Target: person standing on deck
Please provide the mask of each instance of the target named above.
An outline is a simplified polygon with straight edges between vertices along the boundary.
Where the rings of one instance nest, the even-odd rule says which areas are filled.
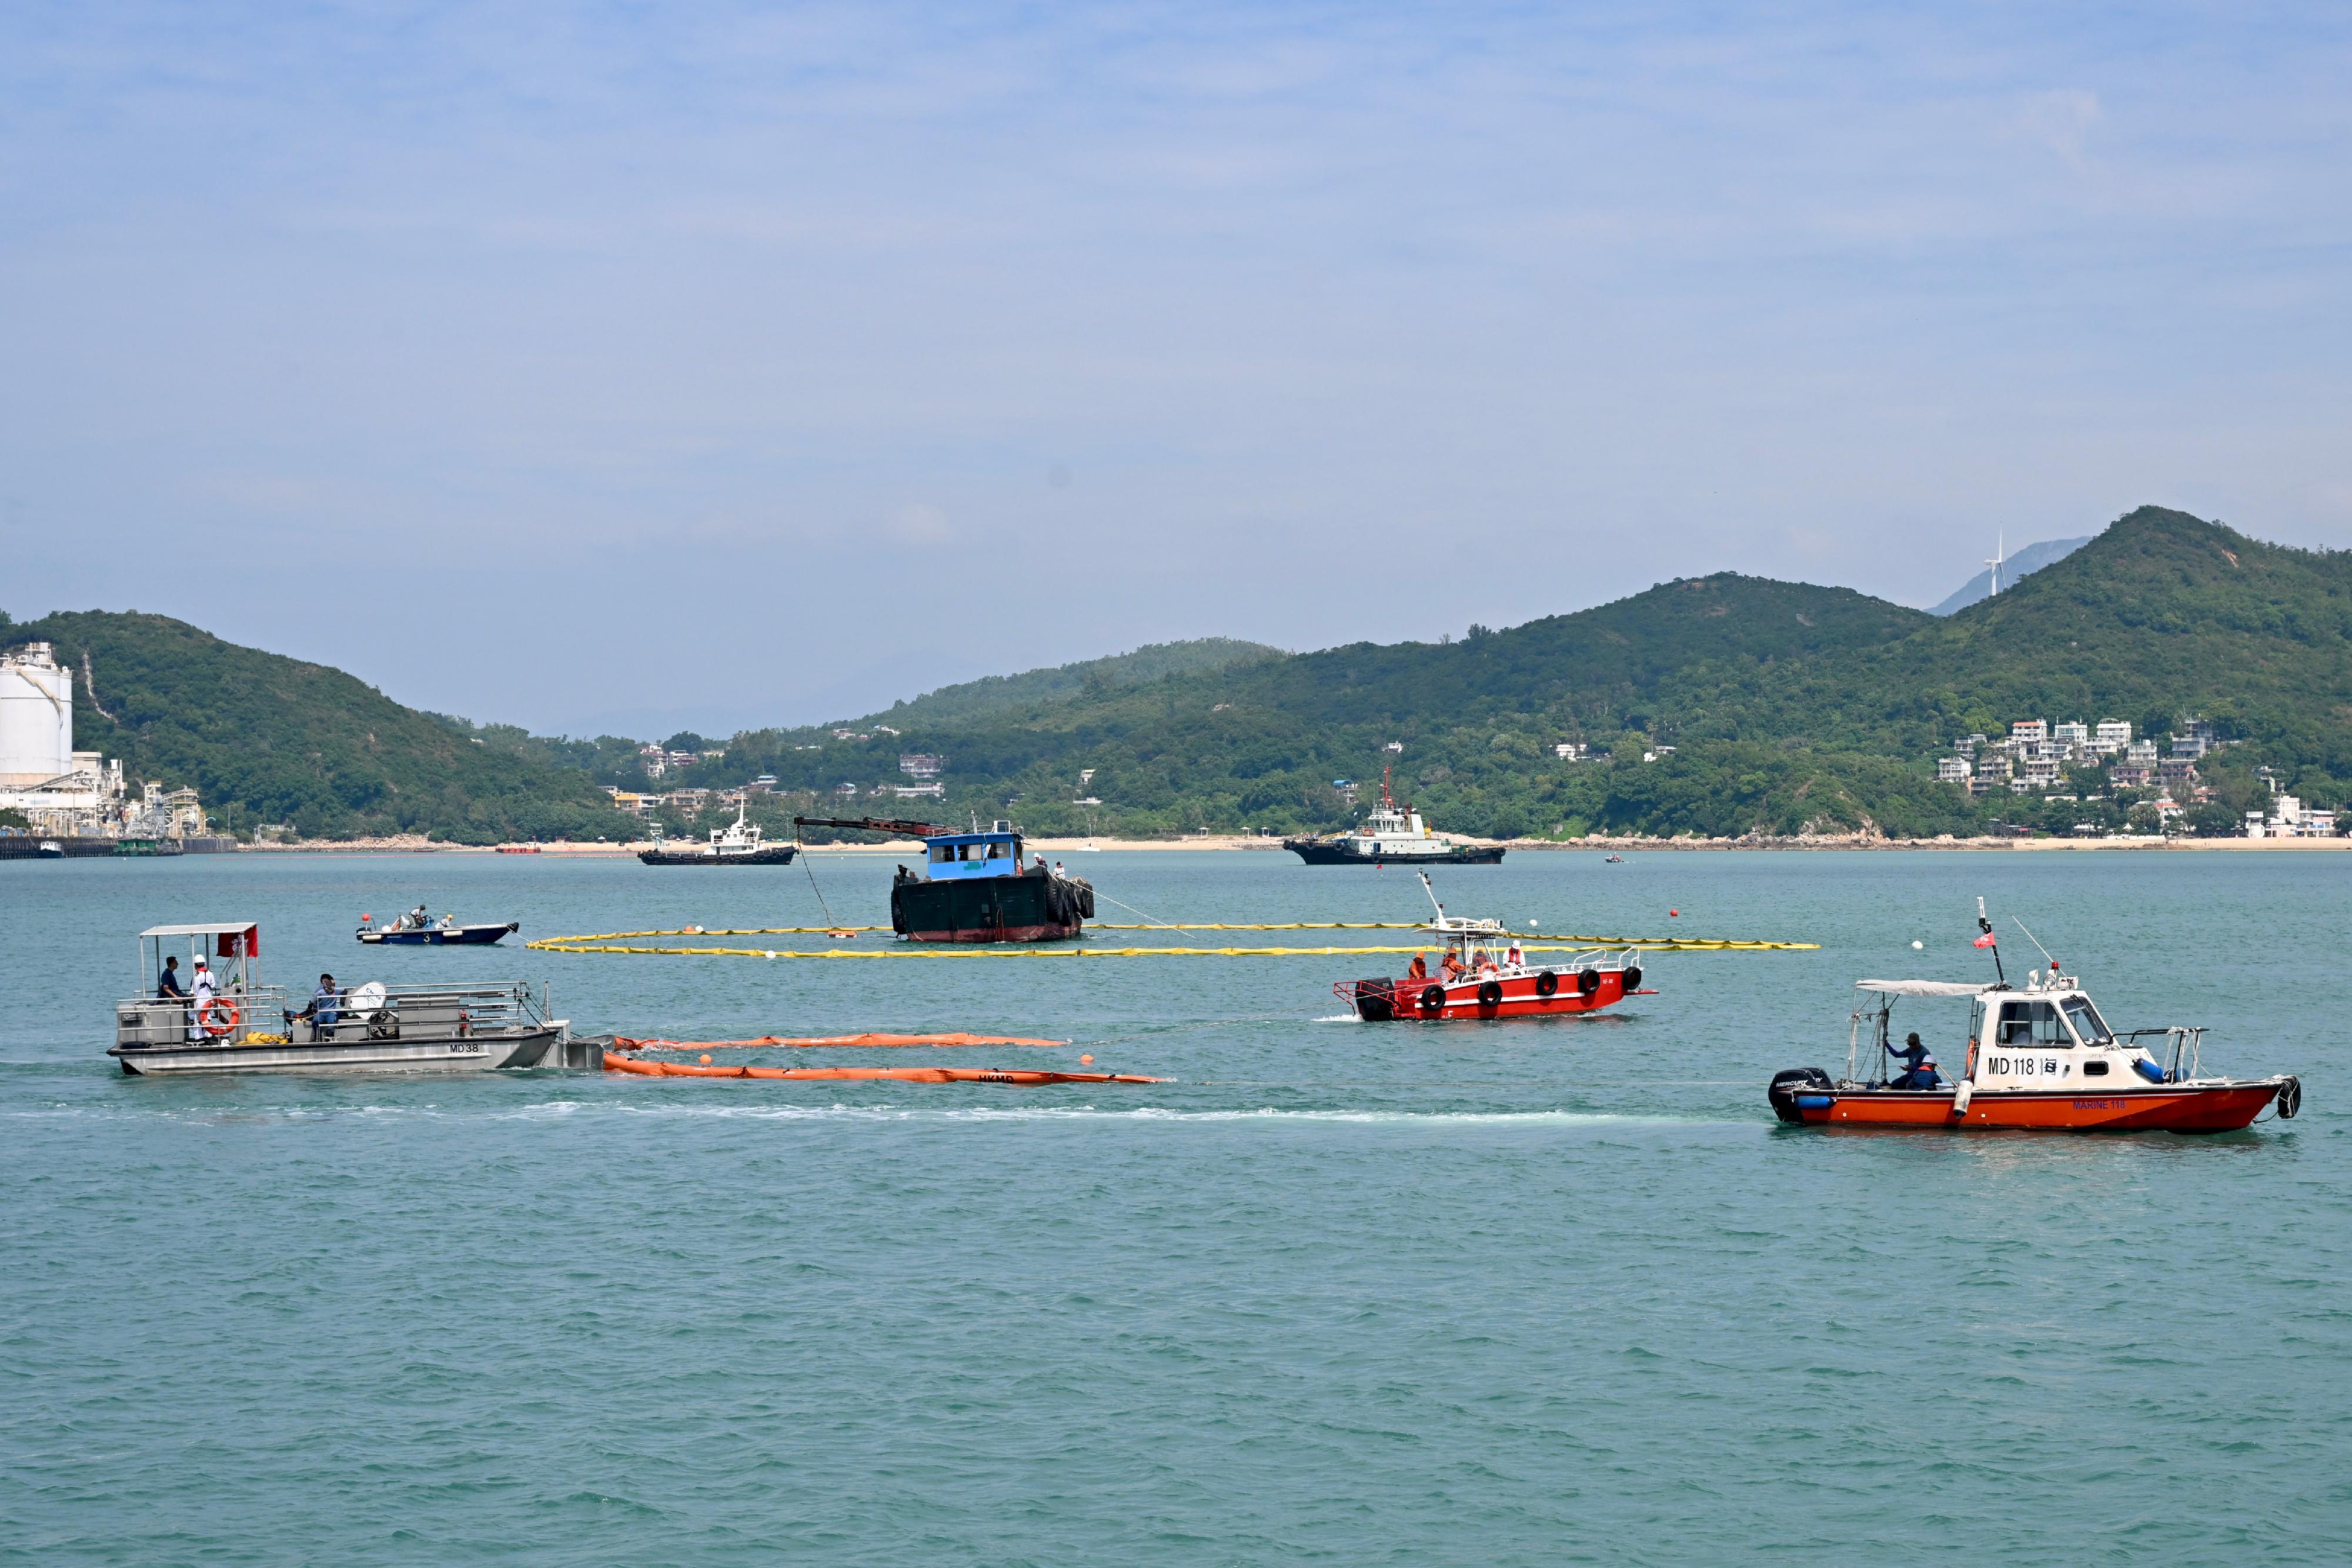
[[[1411,980],[1424,980],[1429,977],[1424,953],[1415,952],[1408,967],[1407,978]]]
[[[1895,1076],[1907,1077],[1917,1072],[1928,1056],[1927,1049],[1922,1043],[1916,1031],[1907,1034],[1906,1045],[1901,1048],[1887,1048],[1890,1058],[1902,1063],[1902,1072]]]
[[[307,1012],[311,1024],[311,1041],[332,1040],[335,1025],[340,1021],[341,993],[331,974],[322,973]]]
[[[194,961],[189,1029],[189,1039],[193,1041],[201,1041],[206,1038],[203,1024],[205,1009],[215,995],[215,985],[206,959],[200,957]]]
[[[177,959],[175,956],[165,958],[164,967],[158,978],[157,997],[160,1000],[184,999],[188,994],[179,977],[177,970]]]

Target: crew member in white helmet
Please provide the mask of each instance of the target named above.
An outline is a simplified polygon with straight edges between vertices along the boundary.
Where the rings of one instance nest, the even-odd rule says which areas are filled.
[[[191,1007],[189,1038],[192,1041],[200,1041],[207,1038],[203,1027],[206,1007],[215,996],[215,983],[205,958],[198,957],[194,963],[191,987]]]

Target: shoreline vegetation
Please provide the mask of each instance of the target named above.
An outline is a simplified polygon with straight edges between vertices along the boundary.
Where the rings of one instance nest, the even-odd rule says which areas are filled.
[[[1654,852],[1958,850],[2191,852],[2352,851],[2352,838],[2260,839],[2122,836],[2095,838],[1943,837],[1929,839],[1850,834],[1734,838],[1594,836],[1575,840],[1482,840],[1454,834],[1457,841],[1531,852],[1592,851]],[[617,858],[656,847],[653,840],[624,843],[551,842],[534,845],[465,845],[414,835],[240,846],[236,852],[249,854],[449,853],[473,855],[534,853],[561,858]],[[1258,836],[1199,834],[1169,839],[1097,839],[1093,846],[1105,852],[1188,851],[1285,852],[1281,840]],[[917,841],[891,841],[876,843],[803,845],[803,854],[915,857],[924,849]],[[1040,837],[1027,840],[1029,852],[1053,858],[1087,852],[1084,839]]]

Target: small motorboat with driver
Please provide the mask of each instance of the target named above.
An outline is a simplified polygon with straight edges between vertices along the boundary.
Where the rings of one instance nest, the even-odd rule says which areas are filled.
[[[1524,938],[1494,920],[1451,917],[1435,897],[1426,873],[1421,874],[1437,917],[1419,928],[1443,954],[1436,973],[1337,982],[1332,988],[1365,1021],[1412,1019],[1444,1021],[1561,1015],[1595,1011],[1643,992],[1638,948],[1594,948],[1534,957],[1520,946]]]
[[[423,904],[380,927],[374,924],[371,914],[362,914],[356,935],[358,942],[373,946],[495,945],[506,935],[519,932],[519,923],[462,925],[445,913],[436,923],[429,918]]]
[[[1979,946],[1993,950],[1997,978],[1990,983],[1919,979],[1862,979],[1855,987],[1875,998],[1852,1013],[1846,1075],[1837,1080],[1817,1066],[1776,1073],[1767,1094],[1783,1123],[1829,1126],[2209,1133],[2241,1130],[2273,1103],[2280,1118],[2293,1118],[2301,1107],[2301,1082],[2292,1074],[2245,1080],[2203,1074],[2200,1059],[2205,1027],[2178,1025],[2115,1031],[2075,977],[2063,973],[2057,959],[2032,971],[2021,988],[2007,984],[1980,899]],[[1891,1015],[1898,998],[1967,1000],[1969,1022],[1957,1080],[1946,1082],[1924,1047],[1899,1050],[1892,1044]],[[1899,1061],[1909,1069],[1898,1074],[1889,1070]]]

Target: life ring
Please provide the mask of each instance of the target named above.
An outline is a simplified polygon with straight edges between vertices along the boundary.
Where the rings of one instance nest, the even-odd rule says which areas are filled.
[[[1503,988],[1499,981],[1488,980],[1480,984],[1476,993],[1477,1001],[1482,1006],[1497,1006],[1503,998]]]
[[[198,1011],[198,1023],[204,1032],[215,1039],[226,1037],[236,1030],[241,1019],[240,1010],[234,1002],[224,997],[215,996]],[[224,1011],[227,1015],[225,1022],[217,1021]]]
[[[1632,994],[1640,988],[1643,973],[1638,965],[1625,967],[1621,975],[1622,991],[1626,994]]]
[[[1549,998],[1556,993],[1559,984],[1559,977],[1553,970],[1546,969],[1537,975],[1535,987],[1538,996]]]
[[[1422,1009],[1433,1011],[1442,1008],[1445,999],[1445,990],[1442,985],[1432,983],[1421,990],[1417,1003]]]
[[[1580,996],[1591,997],[1600,988],[1601,977],[1597,969],[1588,967],[1580,971],[1577,977],[1577,986]]]

